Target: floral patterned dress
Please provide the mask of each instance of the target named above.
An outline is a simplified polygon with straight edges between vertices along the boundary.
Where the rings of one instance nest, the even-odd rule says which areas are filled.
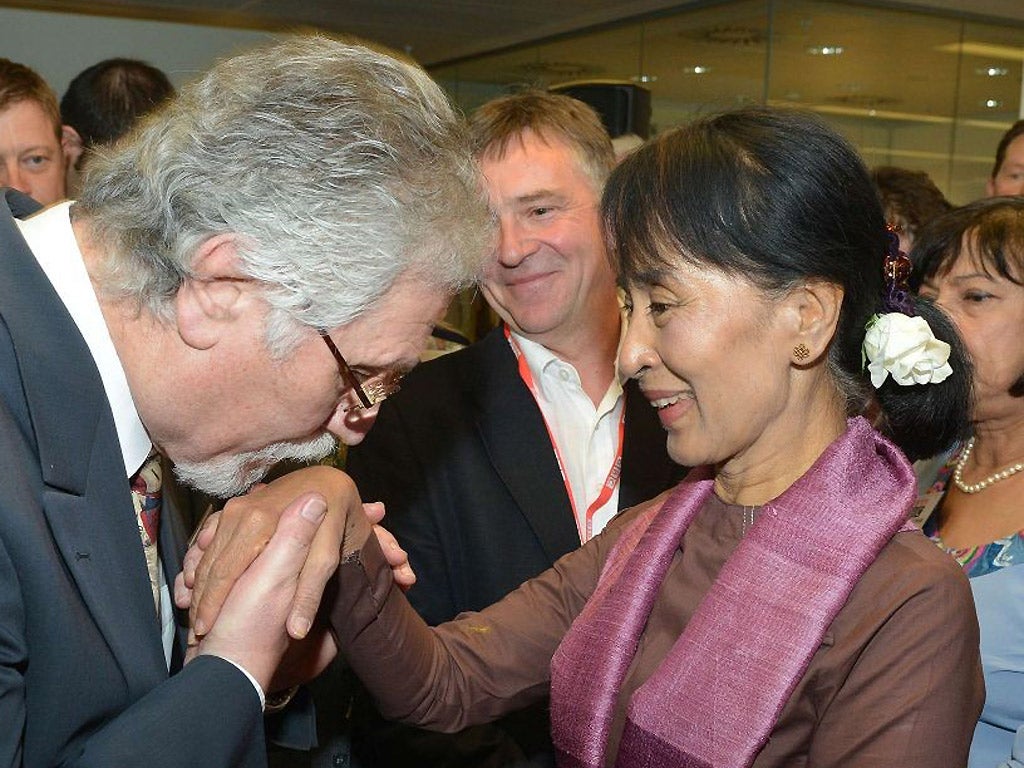
[[[1024,768],[1024,628],[1024,566],[1024,531],[981,545],[959,549],[945,546],[938,533],[938,516],[932,511],[923,520],[922,528],[925,534],[959,563],[971,582],[981,630],[981,653],[987,692],[986,702],[973,739],[968,768]],[[930,485],[925,485],[919,507],[939,508],[961,452],[958,448],[939,469]]]
[[[1024,564],[1024,530],[982,545],[958,549],[945,546],[938,532],[938,516],[932,513],[923,523],[923,532],[960,564],[968,577],[972,578],[984,575],[1005,567]],[[929,494],[944,494],[947,486],[951,481],[953,471],[961,453],[961,448],[957,448],[939,470],[935,480],[928,489]]]

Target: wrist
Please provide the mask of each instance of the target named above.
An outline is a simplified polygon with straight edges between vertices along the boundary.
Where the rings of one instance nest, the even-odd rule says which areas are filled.
[[[249,680],[258,696],[261,710],[265,709],[267,698],[264,687],[246,666],[232,658],[228,655],[214,650],[202,649],[198,652],[200,656],[205,655],[214,656],[223,660],[235,667],[238,670]]]

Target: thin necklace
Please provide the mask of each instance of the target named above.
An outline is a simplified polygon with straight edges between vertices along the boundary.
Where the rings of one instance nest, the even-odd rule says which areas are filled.
[[[990,475],[982,480],[972,484],[965,483],[962,479],[962,474],[975,443],[975,438],[971,437],[968,441],[954,468],[953,477],[954,483],[959,490],[967,494],[975,494],[997,482],[1024,470],[1024,462],[1019,462],[996,472]]]
[[[749,528],[752,528],[755,521],[755,509],[752,505],[751,507],[743,506],[743,516],[742,521],[741,536],[745,536],[745,535]]]

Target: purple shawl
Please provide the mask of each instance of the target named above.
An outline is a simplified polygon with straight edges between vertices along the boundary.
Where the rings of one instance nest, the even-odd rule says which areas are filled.
[[[720,572],[678,640],[650,678],[631,697],[616,768],[643,768],[749,766],[767,741],[777,719],[832,622],[859,579],[891,537],[903,527],[915,497],[915,477],[905,457],[862,418],[850,419],[847,429],[788,490],[761,508],[758,518]],[[552,661],[552,721],[554,739],[561,768],[601,768],[620,689],[666,573],[687,528],[712,492],[713,482],[707,468],[694,470],[659,507],[652,508],[627,529],[611,552],[595,592],[563,640]]]

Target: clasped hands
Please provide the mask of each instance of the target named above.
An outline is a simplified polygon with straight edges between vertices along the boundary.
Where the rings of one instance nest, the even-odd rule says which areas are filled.
[[[362,504],[352,480],[344,472],[320,465],[295,471],[227,502],[223,510],[208,517],[188,551],[174,586],[174,603],[190,612],[189,648],[186,663],[199,654],[212,654],[236,663],[254,677],[264,692],[277,692],[313,678],[327,666],[338,651],[329,630],[315,619],[326,584],[337,569],[348,515],[367,515],[399,586],[407,589],[415,580],[406,555],[388,531],[376,524],[385,514],[382,503]]]

